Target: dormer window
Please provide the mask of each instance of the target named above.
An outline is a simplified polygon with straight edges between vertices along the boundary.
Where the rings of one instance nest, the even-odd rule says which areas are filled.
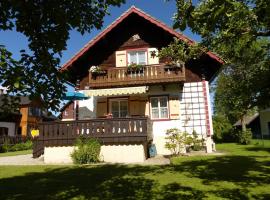
[[[146,65],[147,63],[147,51],[143,50],[138,50],[140,51],[132,51],[128,52],[128,65],[132,64],[133,63],[141,65]]]

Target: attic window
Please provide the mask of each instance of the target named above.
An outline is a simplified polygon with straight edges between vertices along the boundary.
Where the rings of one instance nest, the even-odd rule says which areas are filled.
[[[139,51],[132,51],[128,52],[128,65],[129,65],[133,63],[142,65],[146,65],[147,63],[147,52],[143,50]]]

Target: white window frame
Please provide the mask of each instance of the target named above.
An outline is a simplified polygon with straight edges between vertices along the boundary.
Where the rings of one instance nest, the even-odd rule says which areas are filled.
[[[169,101],[168,96],[152,96],[154,97],[150,97],[150,113],[151,119],[155,120],[168,119],[169,119],[169,114],[170,116],[169,109]],[[152,99],[153,99],[156,98],[158,99],[158,105],[159,117],[157,118],[153,118],[152,113]],[[166,107],[161,107],[160,104],[160,99],[162,98],[166,98],[167,104],[167,108],[166,106],[167,110],[167,117],[165,118],[161,118],[161,108],[165,108]]]
[[[109,111],[112,115],[112,102],[116,102],[120,103],[122,101],[126,101],[127,103],[127,117],[129,114],[129,105],[128,98],[111,98],[113,99],[109,99]],[[120,107],[119,105],[118,116],[114,118],[124,118],[120,116],[121,110],[120,111]]]
[[[132,51],[127,51],[128,59],[128,65],[130,65],[131,64],[130,59],[130,53],[136,53],[136,63],[134,64],[139,64],[139,59],[138,52],[144,52],[145,54],[145,64],[146,66],[148,62],[147,51],[146,49],[138,50],[140,49]]]

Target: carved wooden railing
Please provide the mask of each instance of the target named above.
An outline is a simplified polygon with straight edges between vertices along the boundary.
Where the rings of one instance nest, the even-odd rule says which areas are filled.
[[[148,131],[149,122],[148,118],[144,117],[140,117],[136,118],[119,118],[101,119],[83,120],[71,121],[49,122],[44,122],[39,124],[39,136],[34,139],[33,150],[33,157],[38,157],[44,153],[44,147],[57,146],[69,146],[74,145],[74,140],[80,136],[97,138],[100,142],[104,144],[108,143],[112,144],[125,143],[141,143],[146,142],[151,139],[151,126]]]
[[[139,70],[131,70],[126,67],[116,67],[106,70],[99,74],[94,74],[96,73],[89,72],[89,84],[90,88],[98,88],[116,86],[122,86],[141,85],[157,83],[163,83],[178,82],[185,81],[185,67],[180,68],[175,66],[157,65],[148,65]]]

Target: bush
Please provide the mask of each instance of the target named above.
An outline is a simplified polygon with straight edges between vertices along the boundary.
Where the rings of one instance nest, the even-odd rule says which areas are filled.
[[[75,164],[84,164],[95,163],[99,162],[99,156],[101,148],[101,145],[98,140],[91,138],[85,138],[81,137],[76,140],[75,145],[77,148],[73,151],[71,155],[72,159]]]
[[[10,151],[9,150],[9,145],[10,147],[8,140],[6,140],[0,147],[0,152],[3,153]]]
[[[32,149],[32,145],[33,145],[31,140],[27,140],[26,142],[18,143],[14,145],[11,145],[8,141],[7,139],[4,144],[1,146],[0,151],[1,152],[10,152],[19,151]]]
[[[181,133],[181,131],[180,130],[176,128],[171,128],[173,129],[169,129],[166,131],[166,135],[167,135],[165,139],[167,140],[165,144],[165,148],[169,149],[172,153],[174,155],[178,155],[185,146],[185,134]]]
[[[192,135],[192,145],[191,147],[193,151],[199,151],[203,149],[203,139],[199,139],[198,136],[198,135],[195,130],[193,130]]]
[[[195,130],[193,130],[192,135],[192,136],[186,132],[181,132],[179,129],[175,128],[171,128],[173,129],[168,129],[166,132],[166,139],[165,148],[169,149],[172,153],[173,155],[177,155],[182,152],[181,151],[184,147],[188,153],[190,150],[191,149],[195,151],[198,151],[203,149],[203,139],[198,139],[198,136]]]
[[[251,129],[247,129],[246,131],[238,131],[238,143],[246,145],[251,143],[252,135]]]
[[[33,144],[31,140],[28,140],[24,143],[19,143],[14,145],[9,148],[9,151],[19,151],[32,149]]]

